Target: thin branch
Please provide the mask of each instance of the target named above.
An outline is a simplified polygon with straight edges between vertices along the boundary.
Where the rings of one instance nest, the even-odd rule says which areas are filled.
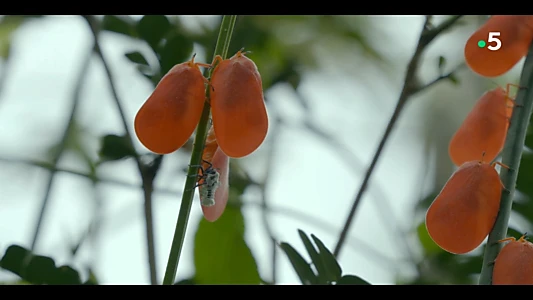
[[[15,163],[22,164],[39,167],[53,172],[65,173],[77,176],[86,178],[92,181],[99,183],[110,184],[120,186],[127,188],[141,188],[143,187],[136,184],[130,183],[115,179],[111,178],[100,177],[96,177],[92,174],[79,171],[62,168],[56,166],[49,162],[36,161],[30,160],[12,159],[0,157],[0,161],[3,161],[9,163]],[[156,191],[158,192],[174,196],[181,193],[180,191],[161,188]]]
[[[424,90],[429,89],[429,88],[443,80],[450,79],[460,70],[465,67],[466,67],[466,63],[461,63],[449,73],[441,75],[430,82],[416,89],[411,95],[412,96]]]
[[[75,117],[80,101],[80,93],[90,64],[92,49],[86,57],[80,70],[75,83],[72,98],[72,105],[70,111],[69,117],[60,141],[53,158],[52,157],[51,165],[55,168],[67,146],[68,140],[69,137],[75,122]],[[53,169],[49,175],[45,190],[45,192],[41,201],[41,205],[35,226],[30,249],[34,251],[38,242],[44,218],[45,218],[46,212],[50,202],[50,195],[55,178],[56,173]]]
[[[134,157],[143,185],[144,207],[145,226],[146,232],[148,259],[149,265],[150,281],[152,285],[157,284],[157,278],[156,257],[153,219],[152,204],[152,192],[153,178],[155,177],[155,173],[149,175],[144,167],[137,153],[135,153]],[[103,65],[117,110],[120,116],[125,132],[126,137],[133,149],[133,141],[121,102],[116,89],[111,71],[102,52],[99,41],[99,30],[97,21],[93,16],[87,15],[82,15],[89,26],[95,42],[94,52],[98,55]]]
[[[421,92],[416,79],[416,75],[422,54],[427,46],[439,34],[455,23],[462,16],[454,16],[435,28],[430,29],[430,16],[426,18],[416,49],[407,67],[404,84],[395,108],[383,135],[369,167],[366,172],[364,178],[355,198],[338,240],[337,244],[334,251],[334,255],[338,257],[351,226],[356,212],[374,169],[380,157],[386,143],[405,105],[414,92]]]
[[[274,130],[271,134],[272,134],[271,148],[268,154],[267,162],[267,166],[266,173],[264,181],[260,184],[262,209],[262,218],[265,230],[271,242],[272,254],[272,269],[271,284],[276,284],[277,280],[277,250],[278,248],[276,239],[272,228],[268,219],[269,200],[267,190],[271,181],[272,177],[273,162],[274,162],[276,146],[280,133],[279,127],[281,123],[280,119],[276,119]]]
[[[498,241],[507,237],[508,225],[512,208],[513,198],[521,159],[524,149],[525,139],[533,109],[533,43],[532,43],[525,61],[520,80],[520,87],[515,100],[517,105],[513,111],[508,131],[506,141],[502,153],[502,163],[510,168],[501,168],[500,176],[502,183],[505,188],[502,192],[499,212],[495,224],[488,237],[487,245],[485,250],[482,268],[479,281],[479,284],[488,285],[492,283],[493,264],[502,247]]]
[[[250,202],[236,204],[229,201],[228,206],[256,206],[271,213],[283,215],[310,224],[327,232],[334,232],[338,230],[334,225],[313,216],[308,215],[300,211],[285,207],[268,205],[266,208],[262,201]],[[0,161],[11,163],[18,163],[25,164],[61,173],[66,173],[85,178],[100,184],[109,184],[119,186],[126,188],[131,188],[142,189],[142,186],[113,179],[99,177],[86,173],[56,167],[49,163],[27,161],[2,158],[0,156]],[[388,268],[396,265],[397,261],[381,253],[363,240],[355,238],[348,237],[348,245],[352,248],[357,251],[365,252],[365,257],[372,258],[378,263]],[[102,219],[107,219],[112,220],[113,224],[107,225],[109,228],[118,229],[132,219],[126,209],[121,211],[120,215],[108,217],[99,217]],[[178,190],[159,188],[154,190],[155,193],[174,197],[182,192]],[[126,205],[128,208],[130,205]]]

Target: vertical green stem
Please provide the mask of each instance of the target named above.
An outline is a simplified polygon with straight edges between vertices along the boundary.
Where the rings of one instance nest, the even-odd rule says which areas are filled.
[[[518,92],[515,102],[518,106],[514,108],[508,133],[502,155],[502,163],[509,167],[509,169],[502,168],[500,174],[502,182],[506,189],[502,193],[500,210],[494,226],[489,236],[484,256],[482,268],[479,281],[480,285],[490,285],[492,281],[493,264],[503,245],[497,242],[502,239],[506,238],[514,193],[520,163],[524,146],[526,134],[533,108],[533,44],[531,44],[522,72],[520,82],[520,87],[522,87]]]
[[[170,285],[174,283],[182,250],[195,190],[196,177],[193,176],[198,173],[198,167],[189,167],[186,181],[175,231],[171,247],[163,284]],[[194,144],[190,161],[190,166],[196,166],[200,164],[206,138],[210,113],[210,107],[206,101],[200,121],[197,128]],[[215,49],[214,56],[219,55],[224,59],[226,59],[230,43],[237,16],[235,15],[223,16]],[[210,89],[206,88],[206,99],[209,99]],[[209,70],[209,77],[210,75],[214,67]]]

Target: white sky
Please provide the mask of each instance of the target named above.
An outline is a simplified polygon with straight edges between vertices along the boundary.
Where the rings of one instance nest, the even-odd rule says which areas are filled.
[[[372,43],[395,64],[389,82],[384,82],[382,73],[361,61],[348,62],[352,71],[359,72],[353,65],[357,63],[372,84],[363,84],[335,69],[305,76],[301,88],[312,110],[314,119],[323,130],[334,134],[364,165],[356,170],[338,157],[338,153],[308,132],[296,129],[283,130],[277,153],[270,193],[272,206],[296,210],[332,225],[335,231],[279,214],[270,216],[277,238],[290,243],[298,250],[305,252],[297,233],[298,228],[316,235],[332,249],[368,165],[392,112],[402,84],[405,67],[416,44],[423,20],[420,16],[374,17],[379,31]],[[345,272],[359,275],[374,284],[393,284],[405,252],[392,224],[383,223],[391,217],[378,207],[389,206],[400,228],[411,226],[413,217],[413,206],[422,190],[432,189],[420,184],[427,163],[424,151],[425,130],[432,126],[443,127],[452,133],[487,84],[467,70],[460,73],[460,78],[469,82],[471,88],[442,83],[432,91],[416,97],[404,112],[381,158],[353,224],[347,246],[339,261]],[[16,33],[13,42],[13,54],[9,78],[0,97],[0,157],[17,159],[38,158],[59,139],[66,122],[75,78],[84,56],[92,42],[86,24],[78,17],[59,16],[29,22]],[[103,198],[106,219],[97,256],[86,246],[76,264],[80,267],[90,260],[95,260],[98,279],[103,283],[128,284],[148,284],[141,191],[105,184],[98,189]],[[29,245],[48,172],[38,168],[0,162],[0,254],[12,243]],[[93,194],[89,181],[59,173],[52,191],[52,199],[38,249],[39,254],[51,255],[60,263],[70,263],[63,243],[78,236],[89,223]],[[115,110],[102,66],[97,59],[93,60],[82,95],[79,120],[95,138],[108,133],[122,134],[122,126]],[[114,34],[102,34],[103,49],[112,69],[131,129],[134,114],[151,92],[151,87],[122,54],[140,46]],[[180,196],[154,195],[158,274],[162,279],[179,209]],[[449,69],[461,62],[464,43],[475,27],[465,26],[437,40],[429,49],[420,73],[421,80],[428,81],[437,76],[436,63],[438,55],[447,56]],[[247,241],[265,278],[270,276],[270,248],[257,206],[247,206],[244,210]],[[268,92],[270,114],[301,120],[303,114],[286,88],[278,87]],[[169,158],[157,180],[157,186],[181,190],[185,179],[177,170],[189,162],[186,156],[177,154]],[[177,277],[182,279],[194,273],[192,261],[192,239],[201,213],[197,198],[193,205],[185,247]],[[134,183],[140,182],[134,164],[130,160],[105,166],[100,174]],[[264,173],[264,163],[271,142],[268,136],[265,144],[256,152],[243,160],[243,164],[258,181]],[[285,256],[280,251],[279,280],[281,284],[300,283]],[[74,157],[65,155],[59,165],[85,171]],[[376,251],[394,262],[374,257],[357,243],[362,239]],[[431,125],[417,116],[429,110],[439,114]],[[245,197],[246,201],[259,201],[258,194],[251,190]],[[0,280],[14,278],[9,274],[0,272]],[[97,143],[90,145],[96,154]],[[434,176],[435,169],[426,176]]]

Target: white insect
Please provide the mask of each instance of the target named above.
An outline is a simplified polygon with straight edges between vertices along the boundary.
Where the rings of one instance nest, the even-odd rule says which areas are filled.
[[[220,175],[218,171],[212,167],[211,163],[204,160],[205,163],[209,164],[209,167],[204,170],[201,166],[199,167],[202,172],[200,176],[201,179],[205,179],[203,183],[197,185],[199,189],[201,204],[207,207],[215,205],[215,193],[217,189],[220,185]]]

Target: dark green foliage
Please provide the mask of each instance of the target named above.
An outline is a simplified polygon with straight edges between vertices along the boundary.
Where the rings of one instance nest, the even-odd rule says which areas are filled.
[[[79,273],[69,266],[61,266],[57,267],[53,259],[49,257],[32,254],[29,250],[17,245],[11,245],[6,251],[0,262],[0,267],[17,275],[23,280],[32,284],[58,284],[62,285],[71,284],[82,284]],[[89,280],[83,284],[96,284],[96,280],[94,276],[90,276]]]
[[[336,259],[328,248],[324,245],[322,241],[315,236],[311,234],[314,245],[307,235],[302,230],[298,230],[299,235],[305,247],[308,254],[311,258],[311,263],[308,263],[302,255],[288,243],[280,243],[280,247],[285,253],[289,259],[302,284],[307,285],[311,284],[313,285],[317,284],[321,285],[338,284],[344,285],[351,284],[355,285],[370,284],[356,275],[342,275],[342,270]]]

